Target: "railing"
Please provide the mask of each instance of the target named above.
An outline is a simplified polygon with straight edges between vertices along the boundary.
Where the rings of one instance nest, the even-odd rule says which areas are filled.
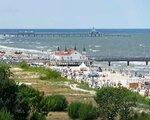
[[[89,60],[100,61],[150,61],[150,57],[106,57],[92,56],[88,56]]]

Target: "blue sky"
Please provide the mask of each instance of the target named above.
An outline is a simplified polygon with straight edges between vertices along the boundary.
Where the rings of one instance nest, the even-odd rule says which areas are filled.
[[[150,0],[0,0],[0,28],[90,28],[94,26],[96,28],[150,28]]]

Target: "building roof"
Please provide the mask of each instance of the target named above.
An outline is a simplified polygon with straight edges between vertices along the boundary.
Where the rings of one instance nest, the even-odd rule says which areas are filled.
[[[55,55],[62,56],[68,56],[74,53],[76,51],[73,49],[69,49],[66,51],[67,50],[63,50],[55,51]]]
[[[5,54],[5,52],[1,51],[0,52],[0,58],[2,58]]]

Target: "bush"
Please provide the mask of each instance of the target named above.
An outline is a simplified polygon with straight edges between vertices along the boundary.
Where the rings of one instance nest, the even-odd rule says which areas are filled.
[[[19,65],[20,67],[25,69],[29,68],[29,66],[26,61],[23,61],[19,63]]]
[[[9,79],[10,73],[9,66],[4,64],[0,64],[0,109],[4,108],[2,107],[8,108],[6,109],[12,113],[13,111],[14,113],[14,106],[16,105],[15,102],[17,98],[17,93],[18,89],[17,85],[16,85],[14,80]]]
[[[97,109],[90,104],[82,104],[79,110],[79,119],[82,120],[95,120],[97,117]]]
[[[0,111],[0,120],[13,120],[13,116],[9,113],[11,112],[7,112],[6,109],[2,108]]]
[[[52,69],[48,69],[42,67],[36,68],[38,71],[40,73],[45,74],[39,78],[42,80],[47,80],[52,79],[56,80],[57,78],[57,80],[61,79],[61,74],[59,72],[51,70]]]
[[[133,120],[150,120],[150,114],[148,113],[143,112],[141,113],[135,113],[132,119]]]
[[[104,87],[99,90],[98,90],[96,94],[95,101],[98,103],[100,111],[103,116],[108,119],[113,119],[119,115],[120,116],[122,120],[130,119],[132,110],[131,108],[134,107],[136,102],[137,98],[136,94],[125,88],[121,87],[117,88],[109,87]]]
[[[43,99],[45,100],[43,100],[41,105],[42,105],[43,110],[48,111],[64,111],[67,107],[67,102],[65,97],[61,95],[51,95],[53,96],[48,96]]]
[[[46,111],[41,111],[40,104],[41,102],[44,98],[44,93],[39,92],[39,91],[34,89],[34,88],[26,86],[27,85],[23,85],[19,86],[18,98],[19,96],[25,103],[29,104],[29,107],[31,107],[39,111],[44,112]]]
[[[9,70],[10,66],[4,63],[0,63],[0,80],[8,80],[10,76],[11,72],[10,74],[10,68]]]
[[[36,90],[31,87],[25,86],[27,85],[22,85],[20,86],[16,85],[15,81],[14,80],[9,78],[10,77],[10,73],[9,66],[4,64],[0,64],[0,120],[10,120],[14,119],[15,120],[26,120],[32,112],[36,111],[39,113],[34,115],[39,116],[47,114],[47,112],[41,110],[40,105],[41,102],[44,97],[42,96],[45,94],[43,94],[37,90]],[[4,108],[6,109],[1,109]]]
[[[68,114],[70,118],[74,119],[79,118],[79,110],[82,104],[83,103],[77,102],[73,102],[75,103],[71,103],[68,108]]]
[[[35,112],[34,112],[30,118],[30,120],[46,120],[45,116],[41,113]]]

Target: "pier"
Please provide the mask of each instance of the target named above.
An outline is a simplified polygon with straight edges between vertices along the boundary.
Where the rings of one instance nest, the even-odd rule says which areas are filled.
[[[45,36],[50,37],[102,37],[103,35],[102,33],[98,32],[5,32],[7,33],[0,32],[0,35],[7,36],[23,37],[47,37]]]
[[[111,62],[116,62],[123,61],[127,62],[127,66],[131,65],[130,64],[130,62],[136,62],[134,61],[139,62],[145,62],[145,66],[146,64],[147,66],[150,60],[150,57],[106,57],[92,56],[88,56],[89,60],[100,62],[108,62],[108,65],[111,66]]]
[[[104,33],[97,31],[78,31],[80,32],[76,31],[56,31],[58,32],[54,31],[53,32],[51,31],[46,31],[48,32],[42,31],[33,31],[29,30],[27,31],[23,30],[21,31],[0,31],[0,35],[4,36],[5,37],[11,37],[9,36],[18,37],[104,37],[102,36],[109,37],[131,37],[131,35],[123,34],[112,34]]]
[[[127,66],[131,65],[130,64],[130,62],[136,62],[134,61],[139,62],[145,62],[145,66],[146,64],[147,66],[150,61],[150,57],[100,57],[96,56],[98,57],[94,56],[96,57],[90,56],[88,56],[89,60],[84,62],[85,64],[89,66],[90,65],[92,65],[93,61],[102,62],[108,62],[108,65],[111,66],[111,63],[114,62],[118,62],[122,61],[127,63]],[[38,62],[48,63],[52,65],[65,66],[76,66],[80,65],[83,61],[63,61],[47,60],[43,60],[41,59],[35,60],[32,59],[27,62],[31,63],[35,62],[39,63]]]

